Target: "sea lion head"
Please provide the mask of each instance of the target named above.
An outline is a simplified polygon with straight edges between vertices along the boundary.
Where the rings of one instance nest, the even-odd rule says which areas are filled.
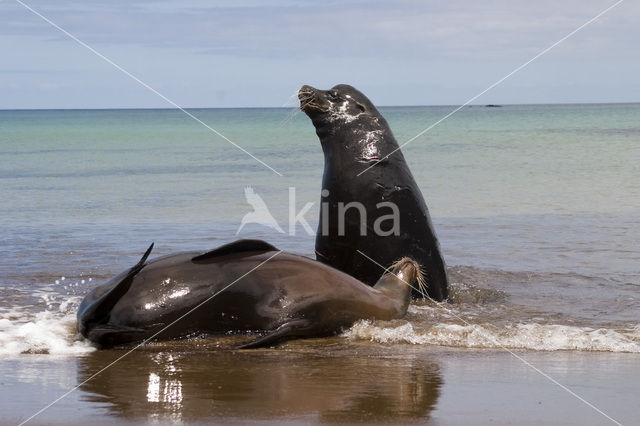
[[[320,90],[307,85],[302,86],[299,90],[298,95],[300,102],[300,108],[313,120],[316,118],[321,118],[329,121],[333,121],[350,123],[360,118],[373,115],[378,116],[379,114],[376,108],[366,96],[352,86],[344,84],[339,84],[328,90]]]
[[[384,293],[390,297],[402,303],[405,310],[408,306],[412,288],[419,292],[426,295],[426,289],[427,287],[422,269],[418,262],[408,257],[403,257],[391,265],[374,286],[374,288]]]
[[[364,162],[379,161],[381,150],[385,150],[386,145],[383,141],[386,136],[391,134],[385,119],[381,115],[371,101],[363,94],[352,86],[344,84],[339,84],[328,90],[320,90],[307,85],[302,86],[298,93],[301,108],[311,119],[322,144],[325,153],[331,153],[337,149],[346,150],[356,156],[352,157]]]

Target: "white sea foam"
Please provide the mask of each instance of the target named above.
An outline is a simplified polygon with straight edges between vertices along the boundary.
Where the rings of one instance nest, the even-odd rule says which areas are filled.
[[[12,310],[0,312],[0,356],[7,356],[32,353],[58,355],[77,355],[93,351],[94,349],[87,341],[79,340],[76,335],[75,326],[75,306],[78,298],[72,298],[59,305],[57,309],[49,309],[34,313],[30,313],[18,310]]]
[[[491,324],[477,324],[463,325],[447,323],[439,323],[423,330],[416,330],[412,324],[407,322],[399,326],[395,325],[388,326],[383,323],[373,323],[369,321],[360,321],[344,334],[347,338],[359,340],[368,340],[381,343],[405,343],[421,345],[428,344],[446,346],[476,348],[492,348],[525,349],[546,351],[565,350],[622,352],[640,353],[640,326],[624,330],[597,329],[564,325],[543,325],[534,323],[524,324],[514,324],[498,328]]]

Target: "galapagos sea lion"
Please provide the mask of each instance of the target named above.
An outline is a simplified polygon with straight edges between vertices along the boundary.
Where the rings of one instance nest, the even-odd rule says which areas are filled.
[[[373,288],[338,270],[309,258],[281,252],[263,240],[239,240],[205,253],[187,252],[165,256],[146,262],[153,245],[147,251],[138,264],[91,291],[83,300],[77,314],[78,332],[101,348],[143,341],[151,337],[164,340],[199,335],[217,335],[233,332],[262,332],[262,336],[242,346],[246,348],[272,345],[284,340],[332,335],[362,319],[389,320],[404,317],[410,300],[410,285],[421,285],[420,266],[409,258],[399,260],[390,271],[384,273]]]
[[[374,285],[378,277],[378,268],[358,250],[386,267],[399,258],[406,256],[415,260],[424,268],[428,296],[438,301],[448,298],[448,280],[444,258],[423,196],[412,175],[387,122],[368,98],[352,86],[341,84],[329,90],[321,90],[305,85],[299,91],[300,107],[311,119],[321,143],[325,158],[319,226],[316,238],[316,255],[318,260],[342,271],[370,285]]]

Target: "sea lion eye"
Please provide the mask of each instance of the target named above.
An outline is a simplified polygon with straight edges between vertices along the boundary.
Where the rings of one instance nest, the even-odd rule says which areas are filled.
[[[339,99],[338,93],[336,91],[332,90],[328,92],[328,96],[333,100],[335,100]]]

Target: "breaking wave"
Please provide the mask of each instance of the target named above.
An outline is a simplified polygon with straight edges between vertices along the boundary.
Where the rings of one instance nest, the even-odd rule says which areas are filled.
[[[78,355],[96,350],[87,341],[78,339],[75,330],[75,308],[80,298],[72,298],[54,307],[50,305],[52,309],[48,309],[37,313],[31,313],[16,309],[6,310],[0,313],[0,356],[7,356],[25,354]]]
[[[472,348],[524,349],[546,351],[568,350],[622,352],[640,353],[640,326],[622,330],[600,329],[553,324],[521,323],[504,325],[500,327],[490,324],[467,324],[439,323],[424,329],[419,329],[409,322],[405,322],[401,325],[367,321],[360,321],[343,334],[346,338],[357,340],[367,340],[380,343],[404,343],[420,345],[433,345]]]

